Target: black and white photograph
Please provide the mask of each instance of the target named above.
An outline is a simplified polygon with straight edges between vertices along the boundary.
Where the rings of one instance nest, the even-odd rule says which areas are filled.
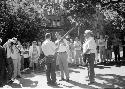
[[[62,88],[67,89],[71,88],[82,89],[125,89],[125,0],[0,0],[0,89],[5,88],[41,88],[45,89]]]

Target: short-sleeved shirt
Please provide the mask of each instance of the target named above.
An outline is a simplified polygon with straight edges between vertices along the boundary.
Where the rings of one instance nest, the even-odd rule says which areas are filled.
[[[42,46],[42,50],[45,56],[54,55],[55,53],[56,46],[54,42],[53,42],[48,39],[47,39],[43,42]]]
[[[67,52],[69,47],[68,42],[66,39],[63,39],[60,43],[59,48],[57,52]],[[57,39],[56,44],[58,41]]]
[[[86,52],[87,49],[91,49],[90,50],[87,54],[94,53],[96,53],[96,43],[93,37],[89,37],[85,42],[83,45],[83,52]]]

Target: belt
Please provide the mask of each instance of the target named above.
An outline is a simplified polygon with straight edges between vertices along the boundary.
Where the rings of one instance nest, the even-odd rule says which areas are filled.
[[[45,56],[48,57],[53,57],[55,55],[47,55],[49,56]]]
[[[59,53],[66,53],[66,51],[62,52],[56,52]]]

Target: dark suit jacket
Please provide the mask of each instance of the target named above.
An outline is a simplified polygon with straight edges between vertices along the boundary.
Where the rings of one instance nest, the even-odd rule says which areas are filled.
[[[1,45],[0,47],[0,72],[5,66],[6,68],[6,62],[7,64],[6,59],[7,61],[6,57],[7,59],[5,50]]]

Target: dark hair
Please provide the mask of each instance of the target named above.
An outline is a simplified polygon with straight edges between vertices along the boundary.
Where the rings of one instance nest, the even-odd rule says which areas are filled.
[[[51,34],[50,33],[46,33],[45,38],[46,39],[47,39],[51,38]]]

